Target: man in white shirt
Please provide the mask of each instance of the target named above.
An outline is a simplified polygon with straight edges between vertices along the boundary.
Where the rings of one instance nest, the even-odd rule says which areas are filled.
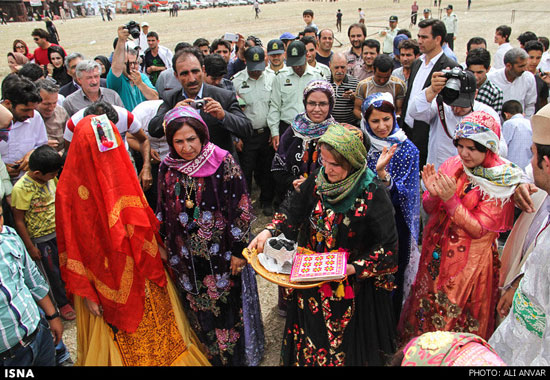
[[[12,113],[13,119],[8,131],[4,131],[0,132],[0,155],[6,166],[8,172],[13,183],[28,170],[28,160],[31,153],[38,147],[48,143],[47,131],[41,115],[36,109],[41,100],[39,91],[33,82],[25,78],[13,74],[6,77],[2,83],[2,105]]]
[[[68,152],[76,128],[80,120],[89,115],[99,115],[106,114],[116,127],[120,134],[123,141],[128,149],[128,144],[126,141],[126,134],[129,133],[137,140],[132,148],[139,151],[143,160],[143,165],[138,175],[139,182],[142,186],[144,192],[148,191],[151,186],[153,181],[151,169],[151,163],[150,144],[148,136],[142,128],[139,120],[135,119],[133,114],[124,108],[101,101],[99,101],[77,112],[68,120],[64,135],[66,149]]]
[[[501,129],[508,146],[509,152],[507,159],[516,164],[525,171],[525,169],[529,164],[532,158],[531,144],[532,138],[532,130],[530,120],[526,119],[523,114],[521,104],[515,100],[509,100],[503,104],[502,110],[502,114],[504,121]]]
[[[513,48],[509,41],[509,38],[511,34],[511,27],[506,25],[502,25],[497,27],[495,32],[494,41],[496,43],[499,45],[496,51],[492,60],[492,69],[500,69],[504,67],[504,56],[509,49]]]
[[[441,106],[444,111],[444,126],[439,111],[438,96],[446,85],[447,79],[442,72],[435,72],[432,76],[431,85],[419,93],[416,97],[412,99],[409,108],[411,116],[416,120],[421,120],[430,125],[427,158],[426,163],[433,164],[437,170],[443,162],[457,154],[457,150],[453,143],[454,132],[459,122],[467,115],[474,111],[484,111],[499,121],[500,117],[492,108],[482,103],[475,101],[476,89],[476,80],[474,74],[466,71],[466,80],[461,81],[461,88],[459,97],[448,104],[441,102]],[[507,148],[501,133],[499,147],[501,156],[505,157],[507,153]]]
[[[428,124],[420,120],[416,120],[409,112],[409,104],[423,89],[428,87],[431,83],[432,74],[448,68],[458,67],[458,63],[447,57],[443,52],[442,47],[446,33],[446,28],[442,21],[437,19],[428,19],[419,22],[418,43],[421,57],[413,62],[411,68],[411,72],[407,86],[407,92],[403,103],[402,118],[403,118],[402,127],[409,138],[419,150],[420,157],[419,160],[420,169],[424,166],[426,162],[430,129]]]
[[[504,59],[505,67],[488,73],[487,78],[503,91],[503,101],[505,102],[512,99],[517,100],[521,103],[526,117],[529,118],[535,113],[535,106],[537,98],[536,85],[536,81],[534,75],[527,71],[527,67],[528,55],[526,51],[520,48],[512,48],[505,54]]]

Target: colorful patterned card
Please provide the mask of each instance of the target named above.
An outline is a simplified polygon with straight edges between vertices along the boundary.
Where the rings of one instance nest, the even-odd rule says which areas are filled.
[[[294,259],[290,277],[291,282],[325,281],[345,279],[347,262],[347,253],[339,251],[319,253],[311,251],[299,246]]]

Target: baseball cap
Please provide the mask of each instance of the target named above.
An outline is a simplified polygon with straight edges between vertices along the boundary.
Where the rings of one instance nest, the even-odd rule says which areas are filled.
[[[397,22],[398,20],[398,16],[394,15],[393,15],[389,17],[389,21],[392,22]]]
[[[283,54],[284,52],[284,46],[283,42],[279,39],[273,39],[268,42],[267,47],[267,53],[268,55],[279,54]]]
[[[429,13],[432,11],[428,8],[424,9],[423,13]]]
[[[142,26],[140,27],[148,26],[150,25],[146,22],[142,22],[140,25]]]
[[[265,54],[263,48],[256,46],[254,46],[247,49],[244,54],[245,55],[246,65],[247,69],[251,71],[261,71],[265,70]]]
[[[294,40],[297,38],[292,33],[286,32],[279,37],[280,40]]]
[[[451,9],[452,10],[453,9],[453,5],[449,4],[445,9]]]
[[[401,55],[400,54],[399,47],[399,43],[404,40],[408,40],[408,36],[404,34],[400,34],[396,36],[393,41],[393,48],[394,46],[393,52],[395,56]]]
[[[304,43],[300,41],[293,41],[288,45],[286,53],[287,55],[287,63],[286,61],[287,66],[301,66],[305,64],[306,60],[306,49]]]

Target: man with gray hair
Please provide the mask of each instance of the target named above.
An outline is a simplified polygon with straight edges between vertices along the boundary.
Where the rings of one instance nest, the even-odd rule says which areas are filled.
[[[65,98],[80,88],[78,84],[75,80],[75,73],[76,67],[80,61],[84,60],[84,56],[81,53],[75,52],[66,56],[64,63],[68,73],[73,79],[72,81],[66,84],[60,88],[59,93],[61,95]]]
[[[130,111],[134,109],[138,104],[146,100],[155,100],[160,98],[157,91],[146,74],[140,72],[140,63],[138,54],[138,50],[128,44],[129,36],[129,31],[123,26],[118,26],[118,38],[113,56],[112,65],[107,75],[107,87],[114,90],[119,94],[126,109]]]
[[[104,101],[110,104],[125,107],[118,93],[112,89],[100,87],[100,79],[101,67],[96,61],[90,60],[83,60],[76,65],[75,74],[75,78],[80,85],[80,89],[70,95],[64,100],[63,105],[69,116],[73,115],[78,111],[98,101]]]
[[[358,84],[358,80],[351,75],[347,74],[347,55],[342,52],[333,53],[329,62],[331,73],[329,80],[333,88],[336,95],[335,103],[332,112],[334,119],[340,123],[346,123],[358,126],[359,124],[359,120],[355,118],[353,113],[355,98],[355,94]]]
[[[86,58],[80,53],[76,52],[70,54],[65,57],[65,67],[67,68],[67,72],[73,79],[72,81],[66,84],[59,89],[59,94],[63,100],[65,98],[79,89],[81,88],[77,81],[75,75],[76,67],[80,61],[84,60]],[[101,78],[100,83],[100,87],[107,87],[105,78]]]
[[[40,93],[42,100],[38,105],[36,109],[41,115],[45,123],[48,139],[48,145],[52,146],[58,153],[63,154],[65,145],[63,135],[66,123],[69,118],[69,116],[64,108],[58,104],[59,86],[48,79],[41,79],[35,82],[35,83]]]
[[[516,100],[520,102],[523,108],[525,116],[529,118],[535,114],[535,105],[537,100],[536,83],[534,75],[527,70],[528,55],[526,51],[520,48],[512,48],[505,53],[504,58],[504,67],[500,69],[490,71],[486,77],[503,91],[503,102],[510,100]]]

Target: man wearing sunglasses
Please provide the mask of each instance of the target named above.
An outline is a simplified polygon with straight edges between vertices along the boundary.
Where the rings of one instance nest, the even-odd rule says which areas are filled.
[[[35,63],[39,64],[41,66],[46,66],[50,63],[48,55],[48,48],[53,45],[57,46],[59,45],[54,44],[49,41],[49,33],[43,29],[37,28],[32,31],[31,35],[34,41],[38,47],[35,49],[34,54]]]

